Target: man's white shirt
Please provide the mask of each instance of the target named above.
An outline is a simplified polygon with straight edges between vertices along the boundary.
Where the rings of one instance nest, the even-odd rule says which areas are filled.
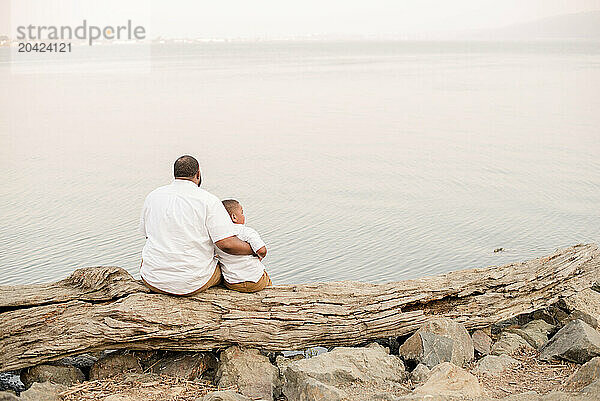
[[[226,253],[215,247],[218,258],[221,262],[221,270],[224,278],[228,283],[233,284],[249,281],[252,282],[258,282],[265,271],[265,267],[257,257],[250,255],[231,255]],[[265,245],[257,232],[253,229],[241,224],[234,224],[234,234],[241,240],[249,243],[253,251],[256,252]]]
[[[234,225],[220,200],[191,181],[175,179],[171,184],[156,189],[146,197],[141,215],[140,230],[147,239],[142,252],[143,261],[140,271],[142,278],[153,287],[174,294],[185,294],[195,291],[207,283],[213,274],[217,263],[214,243],[218,241],[235,235]]]

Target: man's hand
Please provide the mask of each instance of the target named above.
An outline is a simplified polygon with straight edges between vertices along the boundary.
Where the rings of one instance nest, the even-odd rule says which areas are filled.
[[[226,253],[234,255],[255,255],[250,245],[246,242],[242,241],[238,238],[236,236],[232,236],[215,242],[215,245],[221,250]]]
[[[266,246],[263,246],[256,251],[256,255],[260,261],[266,256],[267,252]]]

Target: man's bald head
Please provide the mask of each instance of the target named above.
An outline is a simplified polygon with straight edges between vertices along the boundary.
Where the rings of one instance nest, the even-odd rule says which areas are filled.
[[[174,166],[174,178],[185,178],[189,179],[193,178],[198,174],[199,170],[199,164],[197,160],[193,157],[189,155],[185,155],[180,157],[175,161]]]

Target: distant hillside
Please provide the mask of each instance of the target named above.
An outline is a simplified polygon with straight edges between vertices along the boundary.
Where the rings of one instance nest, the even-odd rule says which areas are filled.
[[[595,11],[561,15],[542,19],[530,22],[510,25],[505,27],[480,32],[485,38],[492,39],[596,39],[600,40],[600,11]]]

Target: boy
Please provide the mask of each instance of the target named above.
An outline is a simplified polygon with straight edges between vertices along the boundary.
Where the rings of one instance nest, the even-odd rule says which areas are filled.
[[[267,251],[265,244],[255,230],[245,226],[245,218],[241,204],[233,198],[221,201],[229,214],[231,219],[234,224],[234,234],[241,240],[249,243],[252,249],[257,256],[247,255],[243,256],[227,254],[218,248],[215,248],[220,263],[225,286],[230,289],[241,292],[257,292],[272,284],[263,264],[261,262],[266,255]]]

